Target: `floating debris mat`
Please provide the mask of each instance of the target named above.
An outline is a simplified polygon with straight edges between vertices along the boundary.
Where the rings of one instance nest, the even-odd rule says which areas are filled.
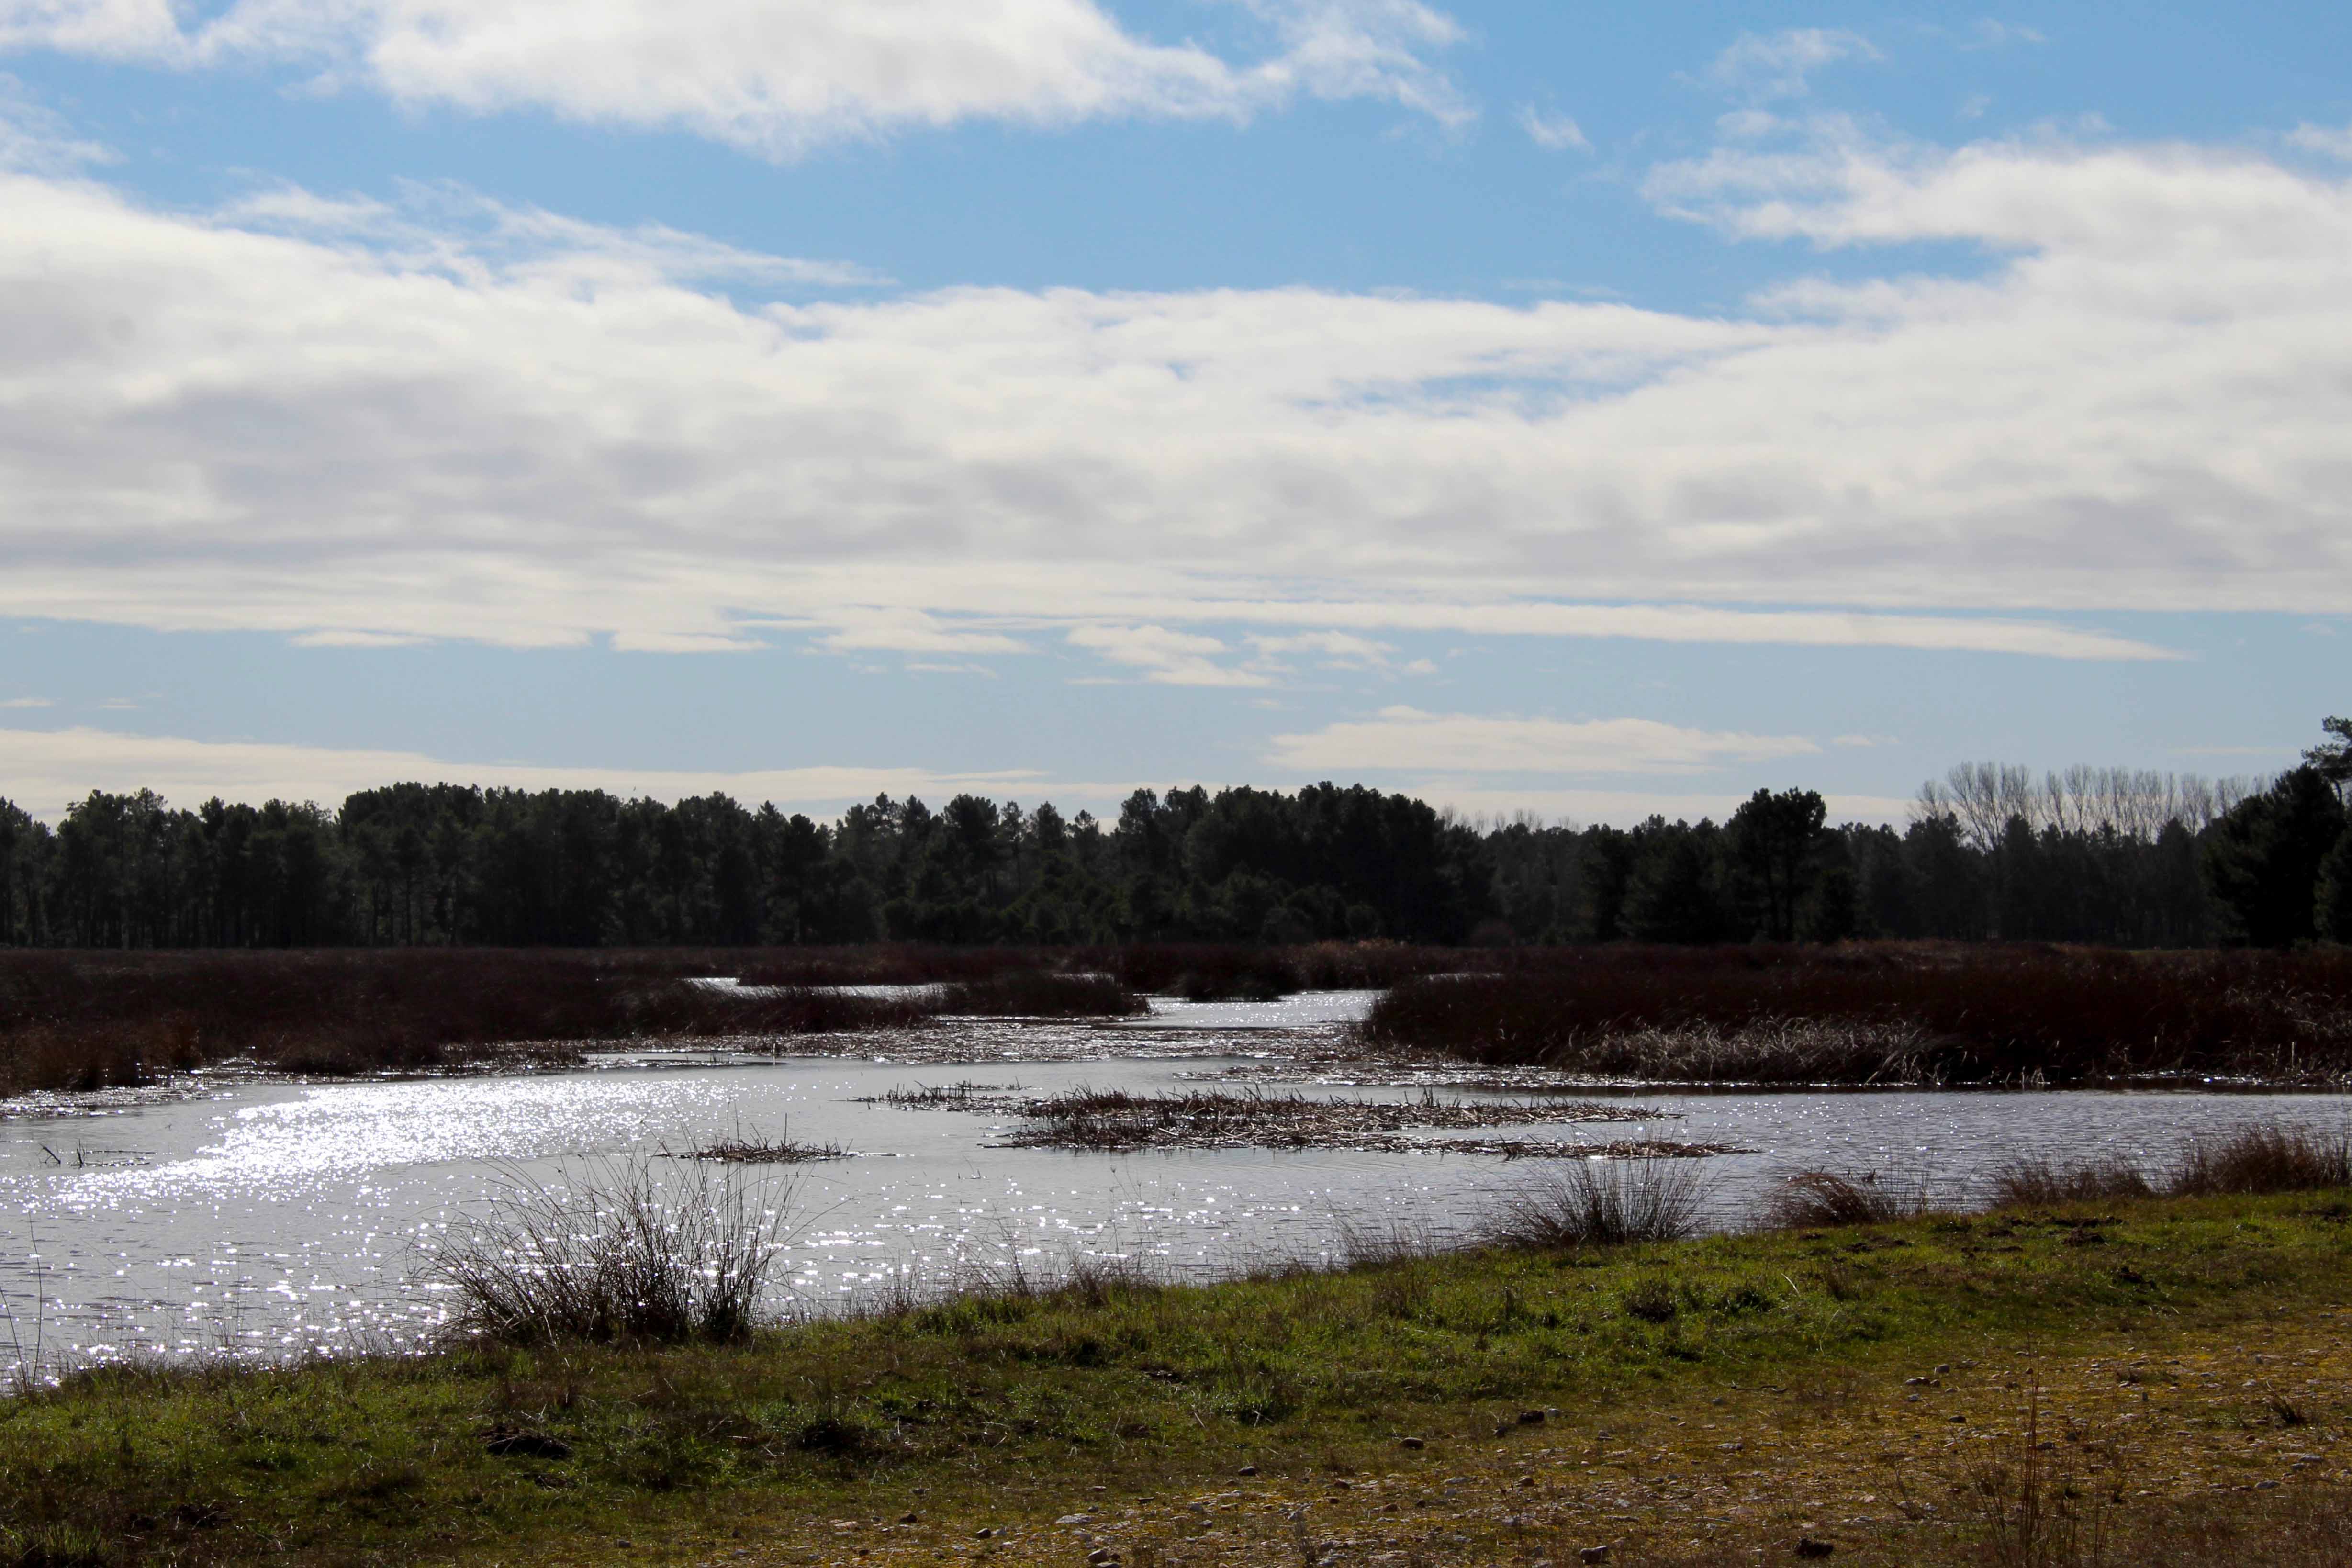
[[[1444,1100],[1429,1091],[1412,1100],[1311,1096],[1297,1093],[1202,1089],[1154,1095],[1082,1088],[1043,1098],[989,1093],[977,1085],[958,1085],[945,1091],[919,1089],[879,1097],[887,1103],[984,1112],[1020,1119],[996,1146],[1111,1152],[1201,1150],[1227,1148],[1323,1149],[1499,1154],[1507,1157],[1652,1157],[1729,1152],[1728,1147],[1649,1140],[1589,1145],[1533,1139],[1486,1140],[1433,1137],[1428,1133],[1538,1125],[1647,1122],[1670,1119],[1666,1111],[1622,1103]]]

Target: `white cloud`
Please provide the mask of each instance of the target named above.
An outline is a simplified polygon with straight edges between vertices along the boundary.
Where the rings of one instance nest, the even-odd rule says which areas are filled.
[[[45,709],[52,706],[51,700],[30,696],[21,696],[0,700],[0,710],[31,710]]]
[[[1131,785],[1055,781],[1030,771],[954,773],[908,767],[819,766],[740,771],[547,766],[447,761],[413,752],[247,742],[215,742],[77,728],[58,731],[0,730],[0,795],[37,816],[52,820],[65,805],[96,789],[118,793],[150,787],[177,805],[191,806],[211,796],[256,803],[272,797],[336,805],[351,792],[402,781],[542,789],[595,789],[668,800],[720,791],[747,803],[774,801],[781,808],[821,814],[884,793],[936,798],[961,793],[1039,795],[1050,789],[1072,804],[1118,801]]]
[[[1980,18],[1965,33],[1968,47],[1979,48],[2000,47],[2021,45],[2042,45],[2048,42],[2046,35],[2029,26],[2003,22],[1991,18]]]
[[[2338,128],[2303,123],[2285,138],[2291,145],[2340,161],[2352,162],[2352,125]]]
[[[1251,635],[1247,639],[1261,656],[1309,655],[1333,666],[1383,668],[1393,647],[1348,632],[1325,631],[1278,636]]]
[[[1030,651],[1024,644],[996,632],[959,629],[916,607],[847,606],[836,611],[831,618],[835,629],[820,639],[822,646],[835,651],[873,650],[938,654],[1015,654]]]
[[[1591,144],[1577,121],[1565,114],[1541,110],[1529,104],[1521,108],[1517,119],[1522,130],[1538,146],[1549,151],[1591,151]]]
[[[1707,70],[1707,79],[1718,88],[1757,100],[1803,97],[1811,91],[1810,74],[1826,67],[1849,60],[1875,61],[1884,57],[1865,37],[1846,29],[1797,28],[1768,35],[1745,34],[1724,50]]]
[[[148,209],[86,179],[18,170],[0,182],[0,614],[317,637],[480,638],[521,646],[724,648],[778,624],[840,648],[982,657],[1079,627],[1379,636],[1405,631],[1978,650],[2075,658],[2164,658],[2143,641],[2024,612],[2230,609],[2332,614],[2352,596],[2352,524],[2341,447],[2352,405],[2337,350],[2352,323],[2352,187],[2238,152],[1996,142],[1953,151],[1879,143],[1818,121],[1788,143],[1755,143],[1656,172],[1654,198],[1727,232],[1851,247],[1931,237],[1978,241],[1996,255],[1980,278],[1815,281],[1780,289],[1742,316],[1685,316],[1605,301],[1502,304],[1295,289],[1130,294],[997,289],[784,300],[811,274],[701,243],[469,205],[447,192],[380,208],[280,193],[212,216]],[[1155,679],[1263,679],[1170,645]]]
[[[1310,733],[1277,735],[1265,759],[1271,764],[1307,773],[1441,768],[1466,773],[1576,773],[1693,772],[1733,763],[1769,761],[1819,752],[1819,746],[1806,738],[1699,731],[1648,720],[1622,719],[1581,721],[1426,712],[1404,705],[1383,709],[1372,720],[1336,722]]]
[[[1073,646],[1097,652],[1111,662],[1143,670],[1147,680],[1160,684],[1204,687],[1260,687],[1271,684],[1267,675],[1215,664],[1214,657],[1229,650],[1218,638],[1180,632],[1155,625],[1138,626],[1083,626],[1071,629],[1066,639]]]
[[[687,5],[641,0],[240,0],[212,19],[184,30],[166,0],[0,0],[0,48],[43,47],[185,68],[253,61],[301,64],[327,87],[365,86],[403,103],[481,113],[530,108],[581,121],[683,129],[770,156],[790,156],[825,142],[983,119],[1044,126],[1124,116],[1238,120],[1300,98],[1381,100],[1454,124],[1471,113],[1431,57],[1462,37],[1456,23],[1416,0],[1244,0],[1270,46],[1257,59],[1234,60],[1195,45],[1159,45],[1136,37],[1092,0],[699,0]]]

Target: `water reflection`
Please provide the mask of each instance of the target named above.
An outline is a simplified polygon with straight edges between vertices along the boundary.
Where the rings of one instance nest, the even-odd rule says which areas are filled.
[[[421,1245],[480,1211],[507,1181],[558,1182],[594,1158],[648,1157],[736,1130],[845,1145],[857,1156],[770,1179],[797,1224],[785,1273],[799,1301],[823,1308],[902,1275],[930,1287],[1015,1257],[1042,1268],[1087,1251],[1141,1257],[1166,1271],[1219,1271],[1250,1260],[1328,1255],[1348,1230],[1458,1235],[1505,1189],[1540,1169],[1474,1155],[1223,1150],[1118,1156],[991,1147],[1003,1118],[859,1102],[895,1087],[961,1079],[1047,1093],[1085,1084],[1150,1092],[1192,1088],[1207,1061],[1020,1062],[943,1069],[832,1059],[753,1060],[642,1054],[569,1075],[317,1086],[246,1085],[207,1100],[138,1108],[102,1117],[0,1122],[0,1276],[18,1343],[65,1362],[221,1350],[257,1355],[415,1343],[445,1320],[445,1300],[411,1281]],[[1775,1174],[1803,1166],[1890,1170],[1961,1192],[2012,1153],[2113,1152],[2158,1161],[2189,1131],[2259,1118],[2335,1129],[2347,1115],[2339,1097],[1877,1092],[1644,1097],[1672,1118],[1641,1131],[1759,1149],[1709,1162],[1713,1220],[1738,1224]],[[1584,1142],[1592,1129],[1525,1129]],[[1299,1086],[1307,1093],[1414,1093]]]

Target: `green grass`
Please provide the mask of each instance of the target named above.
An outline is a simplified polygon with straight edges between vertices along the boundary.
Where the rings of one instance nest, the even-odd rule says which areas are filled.
[[[982,1296],[880,1316],[772,1330],[736,1347],[482,1349],[262,1371],[108,1371],[0,1404],[0,1564],[106,1564],[261,1558],[324,1564],[450,1559],[643,1561],[763,1518],[944,1516],[1016,1495],[1062,1496],[1092,1484],[1140,1492],[1256,1467],[1272,1475],[1393,1463],[1400,1436],[1467,1448],[1528,1405],[1587,1411],[1876,1367],[1911,1367],[2029,1344],[2048,1352],[2116,1333],[2188,1333],[2346,1299],[2352,1281],[2352,1210],[2325,1195],[2110,1203],[2101,1208],[1923,1219],[1852,1230],[1726,1237],[1602,1251],[1469,1253],[1179,1289],[1106,1279],[1053,1292]],[[554,1440],[500,1456],[485,1441],[513,1433]]]

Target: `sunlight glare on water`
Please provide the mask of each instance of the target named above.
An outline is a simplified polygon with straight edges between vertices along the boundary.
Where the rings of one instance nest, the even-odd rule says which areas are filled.
[[[919,1289],[940,1289],[1012,1258],[1045,1274],[1087,1252],[1139,1258],[1160,1271],[1216,1272],[1250,1262],[1330,1256],[1348,1231],[1459,1237],[1512,1185],[1542,1177],[1546,1163],[1353,1150],[1202,1150],[1125,1155],[999,1147],[1005,1116],[859,1102],[894,1088],[968,1080],[1044,1094],[1084,1085],[1152,1093],[1195,1087],[1224,1062],[1129,1059],[928,1068],[840,1059],[726,1059],[680,1052],[562,1074],[320,1085],[247,1084],[205,1099],[82,1118],[26,1118],[0,1124],[0,1283],[22,1352],[36,1339],[52,1364],[212,1351],[260,1356],[415,1344],[446,1319],[446,1298],[415,1279],[433,1239],[464,1226],[512,1182],[563,1184],[602,1160],[649,1159],[734,1132],[845,1145],[856,1157],[745,1177],[790,1215],[793,1235],[782,1276],[803,1310],[851,1300],[902,1273]],[[1707,1161],[1713,1218],[1740,1224],[1767,1184],[1800,1167],[1877,1170],[1939,1184],[1957,1195],[2014,1154],[2105,1152],[2158,1162],[2191,1130],[2260,1120],[2341,1128],[2341,1097],[1894,1092],[1639,1096],[1671,1116],[1645,1125],[1514,1129],[1578,1143],[1643,1135],[1734,1143],[1758,1152]],[[1224,1009],[1280,1005],[1201,1003],[1165,1009]],[[1419,1092],[1301,1087],[1308,1094]],[[1220,1011],[1210,1026],[1244,1026]]]

